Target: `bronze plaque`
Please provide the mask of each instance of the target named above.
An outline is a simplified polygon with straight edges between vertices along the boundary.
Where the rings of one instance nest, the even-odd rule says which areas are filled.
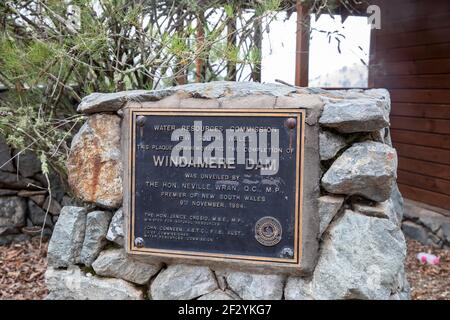
[[[304,110],[268,109],[231,109],[153,110],[131,109],[129,118],[128,193],[129,230],[127,240],[128,251],[132,253],[162,257],[210,260],[250,261],[257,264],[276,263],[280,265],[298,265],[301,257],[301,222]]]

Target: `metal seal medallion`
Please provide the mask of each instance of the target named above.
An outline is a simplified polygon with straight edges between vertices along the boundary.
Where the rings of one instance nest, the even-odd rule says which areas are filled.
[[[255,237],[257,241],[261,244],[265,246],[273,246],[279,243],[281,239],[282,235],[282,227],[279,221],[273,217],[267,216],[260,219],[256,222],[255,229]]]

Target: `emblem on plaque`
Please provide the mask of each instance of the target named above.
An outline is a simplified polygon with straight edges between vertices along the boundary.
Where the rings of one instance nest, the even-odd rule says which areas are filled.
[[[282,233],[282,228],[280,222],[276,218],[272,217],[263,217],[256,222],[255,229],[255,237],[258,242],[265,246],[273,246],[279,243],[281,239]]]

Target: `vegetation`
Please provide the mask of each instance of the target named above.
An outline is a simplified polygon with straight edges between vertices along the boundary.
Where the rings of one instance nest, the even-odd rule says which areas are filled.
[[[6,94],[0,94],[0,134],[6,137],[9,144],[22,151],[29,150],[36,152],[42,161],[42,168],[45,174],[52,168],[64,176],[65,161],[69,150],[68,143],[82,122],[84,117],[75,113],[75,105],[85,96],[93,92],[109,92],[134,89],[150,89],[195,81],[204,82],[215,80],[244,80],[261,81],[261,51],[262,33],[268,29],[271,22],[279,11],[288,11],[288,16],[295,11],[296,0],[250,0],[244,1],[192,0],[7,0],[0,3],[0,83],[9,89]],[[339,0],[306,0],[307,5],[326,13],[326,8],[334,8]],[[353,1],[343,1],[347,5]]]
[[[218,1],[168,0],[164,1],[122,0],[75,0],[71,1],[49,0],[23,0],[0,2],[0,83],[11,89],[0,101],[0,133],[7,137],[7,141],[19,150],[30,149],[38,154],[46,171],[50,165],[64,176],[64,165],[68,150],[67,141],[82,122],[82,116],[76,114],[74,107],[84,95],[94,92],[109,92],[134,89],[149,89],[194,81],[208,81],[220,79],[241,80],[260,80],[261,32],[275,16],[276,11],[289,9],[289,3],[283,3],[279,0],[237,1]]]

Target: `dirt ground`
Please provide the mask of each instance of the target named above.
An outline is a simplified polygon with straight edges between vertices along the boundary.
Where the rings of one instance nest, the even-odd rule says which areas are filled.
[[[418,242],[413,240],[408,240],[408,253],[406,263],[407,277],[411,287],[411,298],[415,300],[450,300],[450,251],[446,250],[442,250],[422,245]],[[430,265],[423,265],[416,257],[416,255],[421,252],[428,252],[440,257],[440,264],[436,266]]]
[[[6,246],[0,246],[0,299],[30,299],[37,300],[45,298],[47,294],[47,290],[44,279],[44,274],[46,267],[46,260],[45,255],[47,248],[47,243],[43,244],[41,249],[39,249],[39,239],[30,240],[32,241]],[[412,299],[428,300],[431,299],[443,299],[450,300],[450,251],[441,250],[422,245],[416,241],[408,240],[408,255],[406,264],[407,276],[411,286],[411,293]],[[439,266],[423,265],[417,260],[416,255],[420,252],[429,252],[441,257],[441,262]]]
[[[47,266],[46,259],[47,243],[43,243],[41,249],[39,249],[39,239],[32,239],[31,241],[5,246],[0,246],[0,299],[37,300],[45,298],[47,294],[47,289],[45,284],[44,275]]]

